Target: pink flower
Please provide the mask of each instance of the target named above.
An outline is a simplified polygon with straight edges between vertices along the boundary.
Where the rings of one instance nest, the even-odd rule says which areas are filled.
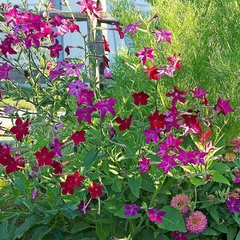
[[[221,98],[218,98],[217,104],[214,106],[214,110],[218,111],[218,112],[223,114],[226,115],[229,113],[227,112],[234,112],[234,111],[230,106],[229,104],[230,100],[223,101]]]
[[[203,232],[207,226],[207,219],[205,215],[201,212],[199,211],[195,211],[191,213],[188,218],[186,218],[185,222],[186,228],[189,232],[197,234]]]
[[[170,205],[174,207],[175,208],[180,211],[181,214],[184,214],[188,212],[189,210],[188,204],[190,203],[190,200],[188,196],[184,194],[179,194],[175,196],[174,196],[171,201]]]
[[[147,174],[149,171],[150,162],[149,159],[148,159],[143,155],[141,160],[142,161],[138,162],[138,166],[139,165],[141,169],[140,170],[140,174],[141,174],[145,171]]]
[[[155,33],[157,36],[157,43],[161,43],[164,39],[170,44],[171,44],[171,37],[170,39],[171,32],[167,30],[156,30],[152,33]]]
[[[128,32],[133,35],[135,32],[138,26],[142,25],[142,23],[140,22],[135,22],[137,23],[130,24],[125,26],[125,30],[124,33]]]
[[[148,209],[147,212],[149,216],[150,221],[160,223],[162,223],[162,219],[163,221],[162,217],[166,214],[166,212],[159,210],[155,208],[156,209]]]
[[[110,99],[106,100],[103,100],[98,102],[93,106],[100,111],[100,117],[103,118],[104,118],[107,112],[111,113],[114,117],[115,115],[115,111],[113,107],[115,105],[116,101],[115,99]]]
[[[153,63],[154,61],[154,55],[153,57],[152,52],[156,49],[148,47],[143,47],[142,50],[138,51],[135,55],[137,56],[135,57],[139,57],[141,61],[141,63],[143,66],[147,64],[146,63],[147,58],[151,60]]]
[[[235,152],[240,152],[240,139],[238,138],[234,138],[236,139],[232,139],[230,142],[231,145],[234,145],[232,146]]]
[[[171,236],[176,240],[188,240],[187,236],[187,232],[181,232],[175,231],[171,233]]]

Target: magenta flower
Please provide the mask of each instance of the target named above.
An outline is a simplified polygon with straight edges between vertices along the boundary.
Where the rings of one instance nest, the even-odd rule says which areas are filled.
[[[191,160],[194,160],[190,163],[196,164],[200,163],[204,165],[205,165],[205,156],[208,154],[205,152],[201,152],[197,147],[196,150],[194,154],[194,158]]]
[[[174,196],[171,201],[170,205],[177,209],[178,211],[179,209],[180,214],[183,214],[188,213],[189,209],[188,205],[190,202],[190,200],[188,196],[184,194],[179,194],[175,196]]]
[[[87,89],[88,87],[88,85],[84,83],[80,80],[76,80],[78,81],[68,83],[69,90],[68,95],[74,95],[78,98],[80,98],[81,94],[81,92],[83,89]]]
[[[170,155],[172,156],[165,155],[163,156],[162,157],[162,162],[156,167],[158,168],[162,168],[164,169],[164,173],[167,174],[170,169],[177,165],[177,164],[174,159],[175,159],[176,155]]]
[[[113,72],[109,71],[109,69],[105,67],[104,70],[104,75],[105,79],[112,79],[112,73]]]
[[[188,163],[192,163],[196,160],[194,160],[195,156],[194,152],[192,151],[187,152],[181,149],[177,150],[179,151],[179,156],[178,154],[177,159],[179,159],[184,166],[188,165]]]
[[[164,39],[170,44],[171,44],[171,37],[170,39],[171,32],[168,30],[154,30],[153,34],[154,32],[157,36],[157,43],[161,43]]]
[[[10,75],[10,71],[14,69],[15,68],[9,65],[5,62],[6,63],[3,63],[0,67],[0,79],[11,80]]]
[[[181,232],[175,231],[171,233],[171,236],[176,240],[188,240],[187,233],[188,232]]]
[[[144,134],[146,135],[146,143],[155,142],[153,143],[158,143],[158,142],[160,138],[160,134],[162,131],[162,129],[158,128],[154,128],[150,127],[149,129],[144,130]]]
[[[85,13],[89,13],[95,17],[101,19],[102,17],[100,13],[100,10],[101,12],[102,8],[96,6],[97,2],[96,1],[88,0],[81,0],[83,1],[78,1],[77,4],[81,6],[81,9],[80,14]]]
[[[182,68],[180,64],[181,60],[180,56],[180,52],[177,57],[175,52],[173,56],[174,57],[167,57],[167,60],[170,62],[171,66],[172,66],[179,70],[180,72],[182,69]]]
[[[52,147],[53,147],[53,152],[56,154],[60,157],[62,157],[61,148],[61,146],[64,144],[57,139],[53,139],[55,140],[49,145]]]
[[[189,92],[187,90],[185,91],[179,91],[176,87],[175,85],[174,87],[174,91],[171,93],[167,93],[166,96],[168,97],[172,97],[172,105],[175,105],[177,101],[181,101],[179,102],[184,103],[186,99],[181,95],[185,95]]]
[[[77,117],[78,115],[78,121],[79,123],[83,120],[81,119],[85,119],[90,125],[91,123],[91,116],[92,112],[96,110],[94,107],[85,107],[81,109],[78,109],[76,112]]]
[[[125,29],[124,34],[127,32],[131,33],[133,35],[135,32],[138,26],[142,25],[142,23],[140,22],[135,22],[137,23],[130,24],[125,26]]]
[[[78,78],[80,75],[80,68],[81,68],[85,65],[82,63],[77,64],[71,63],[64,63],[64,67],[66,68],[66,76],[68,76],[72,74],[77,76]]]
[[[107,100],[103,100],[95,104],[94,107],[100,111],[100,114],[101,118],[104,118],[107,112],[111,113],[114,117],[115,115],[115,111],[113,107],[115,105],[116,101],[115,99],[109,99]]]
[[[234,183],[240,183],[240,169],[238,169],[237,176],[237,178],[235,178]]]
[[[137,204],[132,204],[134,205],[125,205],[125,210],[124,215],[131,216],[136,216],[137,212],[141,209],[141,207],[136,205]]]
[[[203,232],[207,226],[207,219],[205,215],[201,212],[199,211],[195,211],[191,213],[188,218],[186,218],[185,222],[186,228],[189,232],[197,234]]]
[[[226,204],[230,212],[240,212],[240,200],[233,197],[230,197],[226,202]]]
[[[142,157],[141,161],[138,162],[138,164],[140,167],[140,174],[141,174],[145,171],[147,174],[149,171],[150,162],[149,159],[147,159],[143,154]]]
[[[116,28],[111,28],[108,30],[116,30],[118,33],[120,37],[120,39],[123,39],[125,34],[122,30],[122,28],[118,22],[113,22],[112,24],[116,26]]]
[[[214,106],[214,110],[216,110],[216,111],[225,115],[229,114],[227,113],[230,112],[234,112],[234,111],[230,106],[229,104],[230,100],[223,101],[221,98],[218,98],[217,104]]]
[[[79,99],[78,97],[77,105],[79,106],[85,103],[89,106],[92,106],[93,105],[93,101],[94,93],[93,91],[85,89],[81,90],[81,91]]]
[[[202,86],[197,86],[199,87],[195,90],[191,90],[192,93],[194,94],[193,97],[194,98],[204,99],[205,95],[209,93],[208,92],[203,90],[201,87]]]
[[[135,57],[139,57],[141,61],[141,63],[144,67],[146,64],[146,60],[148,59],[152,61],[153,63],[154,61],[154,55],[153,57],[152,52],[156,49],[148,47],[143,47],[142,50],[138,51],[135,55],[137,56]]]
[[[235,152],[240,152],[240,138],[235,138],[231,140],[230,143],[232,146]]]
[[[162,217],[166,214],[166,212],[159,210],[155,208],[156,209],[148,209],[147,212],[149,216],[150,220],[150,221],[160,223],[162,223],[162,219],[163,221]]]
[[[52,45],[47,48],[50,50],[50,56],[54,58],[55,57],[59,57],[59,52],[62,51],[63,48],[61,44],[60,46],[58,39],[57,41],[57,38],[55,44]]]

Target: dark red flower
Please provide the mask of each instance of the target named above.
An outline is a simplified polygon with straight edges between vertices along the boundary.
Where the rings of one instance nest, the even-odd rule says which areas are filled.
[[[132,95],[134,99],[134,104],[139,105],[147,105],[147,100],[150,96],[142,91],[143,92],[135,93]]]
[[[18,171],[22,169],[25,165],[25,161],[21,155],[18,154],[14,157],[9,156],[8,161],[6,167],[6,174],[10,174],[9,173]]]
[[[150,126],[155,129],[156,128],[163,128],[164,126],[164,121],[166,117],[165,115],[161,114],[158,113],[158,110],[154,110],[156,111],[151,115],[147,117],[150,122]]]
[[[102,195],[102,191],[103,185],[98,184],[95,182],[93,182],[92,186],[88,188],[89,193],[90,191],[90,196],[92,199],[95,198],[100,197],[101,199]]]
[[[47,48],[50,50],[50,56],[54,58],[55,57],[59,57],[59,52],[62,51],[63,48],[61,44],[60,46],[58,39],[57,41],[57,38],[55,44],[52,45]]]
[[[16,140],[18,141],[22,140],[23,136],[25,136],[29,134],[29,132],[28,128],[30,123],[29,124],[29,119],[28,119],[24,122],[23,123],[22,119],[18,118],[15,122],[15,126],[13,126],[10,130],[11,133],[16,134]]]
[[[104,49],[105,51],[110,52],[109,44],[106,39],[104,35],[102,35],[103,39]]]
[[[53,160],[52,166],[54,169],[54,173],[57,174],[62,174],[62,166],[60,162],[54,161]]]
[[[119,130],[122,131],[130,128],[131,123],[132,119],[132,116],[128,117],[130,118],[126,118],[122,119],[119,117],[116,118],[116,122],[121,125],[119,125]]]
[[[79,130],[81,131],[77,131],[73,134],[72,135],[70,138],[72,141],[73,139],[74,144],[77,145],[81,142],[85,142],[86,141],[85,138],[84,134],[85,136],[85,131],[83,130]]]
[[[78,172],[79,171],[75,171],[73,175],[72,176],[73,178],[72,179],[71,186],[75,187],[73,186],[75,186],[80,188],[82,184],[82,179],[83,181],[85,177],[80,175]]]
[[[109,68],[109,64],[107,63],[110,61],[104,54],[102,58],[103,58],[103,65],[108,68]]]
[[[38,166],[41,167],[39,166],[47,165],[52,166],[52,160],[55,155],[55,153],[53,151],[49,151],[47,147],[45,146],[41,149],[42,150],[35,153],[34,154],[38,161]]]

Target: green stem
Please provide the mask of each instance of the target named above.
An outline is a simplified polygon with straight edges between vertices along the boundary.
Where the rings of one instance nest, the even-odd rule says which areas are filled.
[[[166,175],[164,175],[164,177],[162,181],[160,182],[159,183],[159,184],[153,195],[149,205],[149,207],[153,206],[154,200],[156,199],[157,195],[159,192],[166,178]]]

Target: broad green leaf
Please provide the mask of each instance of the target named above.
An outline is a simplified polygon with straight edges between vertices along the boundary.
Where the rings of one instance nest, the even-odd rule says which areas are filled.
[[[96,227],[96,232],[98,236],[100,239],[101,240],[105,240],[109,238],[110,230],[109,225],[99,224],[97,224]]]
[[[142,183],[141,188],[149,192],[154,192],[155,190],[154,182],[153,181],[149,175],[150,174],[148,174],[144,172],[142,175]]]
[[[240,240],[240,230],[237,235],[235,240]]]
[[[97,157],[99,152],[98,150],[90,150],[85,156],[83,160],[82,165],[83,167],[87,168],[93,164]]]
[[[210,214],[214,220],[218,223],[219,223],[219,212],[215,210],[211,209],[210,212]]]
[[[134,175],[130,178],[128,178],[128,183],[131,190],[134,195],[138,198],[139,196],[140,189],[142,181],[141,175]]]
[[[35,229],[33,234],[31,238],[31,240],[36,240],[36,239],[40,240],[52,229],[47,226],[41,226],[39,227],[36,229]]]
[[[86,223],[81,220],[82,221],[76,222],[74,223],[72,229],[71,228],[71,233],[75,233],[80,232],[84,230],[92,227],[92,226]]]
[[[234,226],[229,226],[228,229],[227,240],[234,240],[236,236],[237,232],[237,228]]]
[[[7,240],[9,236],[8,233],[7,229],[8,225],[8,221],[5,219],[1,222],[0,227],[0,234],[1,232],[0,236],[0,240]]]
[[[163,220],[162,223],[156,225],[160,228],[167,230],[172,231],[186,232],[185,224],[181,214],[180,214],[178,210],[171,206],[165,206],[161,209],[167,213],[163,216]]]
[[[206,180],[201,178],[192,177],[191,176],[190,181],[194,186],[198,187],[198,186],[206,184]]]
[[[221,174],[218,172],[214,170],[211,170],[210,173],[212,174],[211,178],[216,182],[218,182],[226,184],[230,186],[230,184],[228,180]]]
[[[215,226],[213,228],[218,231],[224,233],[228,233],[229,231],[226,225],[224,223],[222,224],[218,225],[220,224],[213,225]]]
[[[121,218],[130,219],[135,219],[141,216],[140,215],[140,214],[137,213],[135,216],[131,216],[127,215],[124,214],[125,210],[125,207],[124,206],[113,215]]]
[[[222,174],[226,172],[228,169],[228,168],[227,164],[220,162],[215,162],[210,166],[209,170],[214,170]]]
[[[207,227],[202,233],[202,235],[206,235],[215,236],[219,235],[219,233],[213,229],[209,227]]]
[[[61,208],[60,209],[61,211],[64,216],[70,219],[74,219],[79,213],[75,210],[73,210],[66,204]]]

